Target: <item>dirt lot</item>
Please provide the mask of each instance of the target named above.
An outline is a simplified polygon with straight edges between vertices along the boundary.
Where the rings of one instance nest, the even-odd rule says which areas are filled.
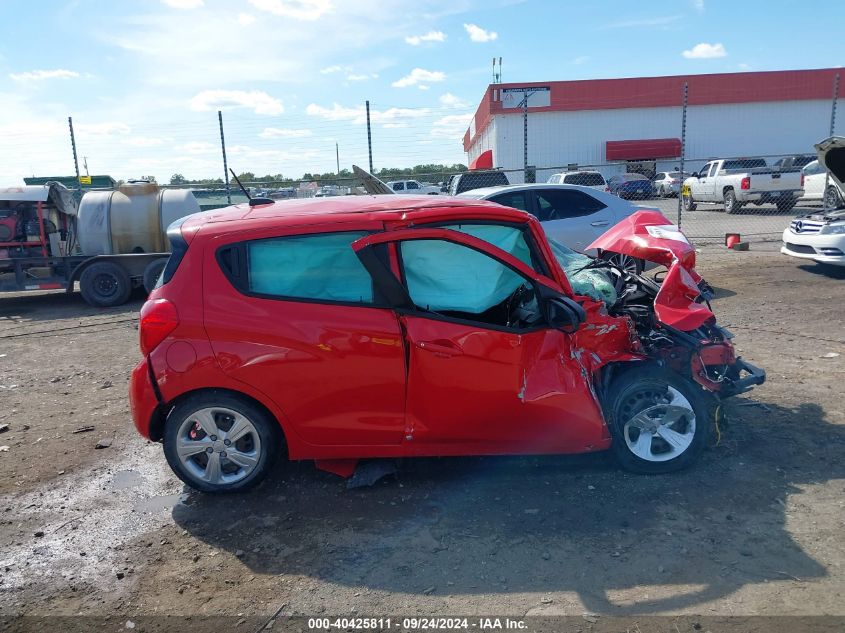
[[[97,312],[76,297],[33,295],[0,298],[0,424],[9,424],[0,438],[0,507],[0,614],[112,615],[115,622],[150,614],[238,615],[248,625],[284,606],[283,613],[318,615],[458,614],[630,616],[636,614],[766,615],[845,614],[845,412],[842,389],[845,366],[845,275],[778,255],[769,245],[745,253],[705,252],[699,270],[720,292],[714,307],[722,323],[734,332],[742,355],[769,370],[768,384],[731,402],[721,442],[692,470],[671,476],[641,477],[619,472],[605,456],[420,460],[403,464],[399,474],[368,489],[347,490],[343,481],[306,463],[288,465],[252,494],[214,498],[187,491],[168,470],[159,446],[143,442],[130,423],[126,399],[127,375],[138,358],[135,317],[141,299],[124,309]]]

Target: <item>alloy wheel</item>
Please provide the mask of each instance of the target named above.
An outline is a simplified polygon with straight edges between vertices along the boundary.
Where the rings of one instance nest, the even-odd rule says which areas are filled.
[[[681,455],[693,444],[696,428],[696,418],[691,402],[676,389],[667,385],[664,391],[649,387],[631,393],[624,403],[622,410],[624,422],[623,429],[623,436],[629,450],[640,459],[651,462],[665,462]]]

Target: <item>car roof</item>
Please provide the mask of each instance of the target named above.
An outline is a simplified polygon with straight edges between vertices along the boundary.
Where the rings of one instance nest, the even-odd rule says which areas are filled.
[[[221,233],[248,228],[243,222],[248,222],[250,227],[260,224],[264,226],[288,226],[341,223],[355,221],[385,221],[398,220],[412,216],[415,221],[447,217],[451,215],[453,209],[460,209],[461,216],[497,219],[514,222],[526,222],[531,217],[527,213],[490,202],[449,196],[415,195],[359,195],[281,200],[252,207],[245,203],[189,215],[183,223],[181,228],[202,229],[202,234]]]
[[[563,176],[575,174],[597,174],[602,175],[600,171],[594,170],[574,170],[570,171],[555,172],[553,175],[561,175]]]
[[[482,199],[490,195],[506,192],[530,190],[535,189],[558,189],[567,190],[571,189],[583,191],[591,195],[595,194],[595,190],[587,186],[567,184],[543,183],[529,183],[525,184],[501,185],[474,189],[458,194],[458,198]]]

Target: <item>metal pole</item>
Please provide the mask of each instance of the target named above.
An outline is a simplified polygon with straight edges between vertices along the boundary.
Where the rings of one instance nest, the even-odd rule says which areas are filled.
[[[681,186],[679,189],[677,215],[677,224],[680,229],[682,222],[682,194],[684,178],[685,142],[686,138],[686,126],[688,95],[688,83],[684,81],[683,94],[681,132],[681,147],[680,152],[679,177],[681,181]]]
[[[829,132],[829,136],[832,137],[835,131],[835,122],[839,88],[840,75],[838,72],[835,76],[834,81],[830,123]],[[823,210],[825,211],[829,210],[827,203],[827,192],[829,185],[830,173],[827,169],[825,176],[825,183],[823,191]]]
[[[372,143],[371,131],[370,112],[370,103],[368,99],[366,102],[366,113],[367,135],[368,146],[369,160],[369,170],[372,175],[373,173]]]
[[[337,171],[338,177],[340,174],[339,153],[339,147],[337,141],[336,143],[336,155]]]
[[[68,116],[68,120],[73,157],[77,182],[77,188],[81,189],[80,176],[75,138],[72,117]]]
[[[528,183],[528,92],[523,90],[523,133],[524,155],[524,182]]]
[[[227,161],[222,115],[222,111],[218,110],[219,129],[220,133],[221,145],[224,168],[225,183],[228,205],[232,203]]]

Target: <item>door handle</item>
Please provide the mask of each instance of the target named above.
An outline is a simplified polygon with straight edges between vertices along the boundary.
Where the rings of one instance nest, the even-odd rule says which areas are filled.
[[[446,358],[456,356],[462,354],[462,350],[449,341],[421,341],[416,343],[419,348],[430,352],[439,357]]]
[[[591,226],[596,227],[600,227],[609,225],[609,221],[594,221],[596,222],[591,222]]]

